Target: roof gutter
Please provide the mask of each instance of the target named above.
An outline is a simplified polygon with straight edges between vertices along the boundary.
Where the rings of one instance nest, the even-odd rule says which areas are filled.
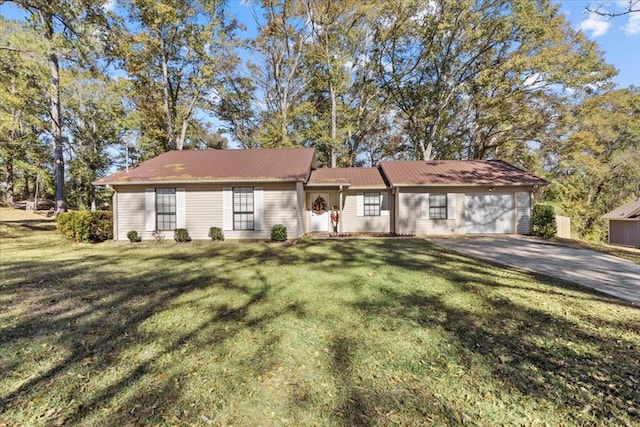
[[[257,183],[285,183],[289,182],[293,183],[298,182],[305,182],[304,178],[256,178],[254,179],[222,180],[151,180],[129,181],[116,181],[100,182],[96,181],[92,182],[92,185],[97,186],[131,185],[171,185],[176,184],[176,185],[199,184],[231,184],[238,183],[236,184]]]
[[[528,186],[545,185],[549,185],[549,183],[545,181],[544,183],[539,182],[535,183],[491,183],[459,183],[449,184],[427,183],[406,183],[392,184],[391,186],[392,188],[411,187],[488,187],[501,187]]]

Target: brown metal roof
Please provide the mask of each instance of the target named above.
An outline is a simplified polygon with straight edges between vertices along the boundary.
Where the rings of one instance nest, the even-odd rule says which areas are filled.
[[[391,185],[497,185],[545,185],[549,183],[542,179],[501,161],[466,161],[444,160],[442,161],[402,161],[382,162],[380,167]]]
[[[314,148],[289,148],[291,149],[215,150],[203,150],[169,151],[125,171],[121,171],[95,181],[97,185],[154,182],[217,181],[225,182],[259,180],[292,181],[306,181],[310,170],[315,167]]]
[[[381,187],[386,188],[385,182],[380,172],[377,168],[323,168],[312,171],[310,178],[307,184],[311,186],[334,185],[339,185],[341,184],[354,187],[365,187],[374,188]]]
[[[630,202],[606,214],[602,217],[603,219],[614,220],[620,220],[635,219],[640,220],[640,199]]]

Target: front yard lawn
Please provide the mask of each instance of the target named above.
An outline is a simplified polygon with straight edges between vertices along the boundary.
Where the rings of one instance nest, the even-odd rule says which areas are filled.
[[[0,425],[395,425],[638,425],[640,421],[640,309],[610,298],[453,255],[419,239],[323,240],[292,245],[197,242],[70,244],[50,229],[47,220],[0,221]]]

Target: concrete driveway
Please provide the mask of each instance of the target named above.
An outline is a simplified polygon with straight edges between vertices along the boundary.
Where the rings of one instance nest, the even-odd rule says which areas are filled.
[[[451,251],[478,259],[485,260],[527,271],[561,279],[589,287],[640,305],[640,265],[592,250],[571,248],[557,243],[528,238],[523,236],[505,236],[483,237],[453,238],[443,238],[429,239],[433,242]]]

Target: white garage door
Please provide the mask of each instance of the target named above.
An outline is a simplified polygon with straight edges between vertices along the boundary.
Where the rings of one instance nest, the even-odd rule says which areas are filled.
[[[502,233],[506,234],[513,233],[513,210],[514,206],[512,194],[467,194],[465,197],[465,221],[466,233],[470,234],[477,233]]]

